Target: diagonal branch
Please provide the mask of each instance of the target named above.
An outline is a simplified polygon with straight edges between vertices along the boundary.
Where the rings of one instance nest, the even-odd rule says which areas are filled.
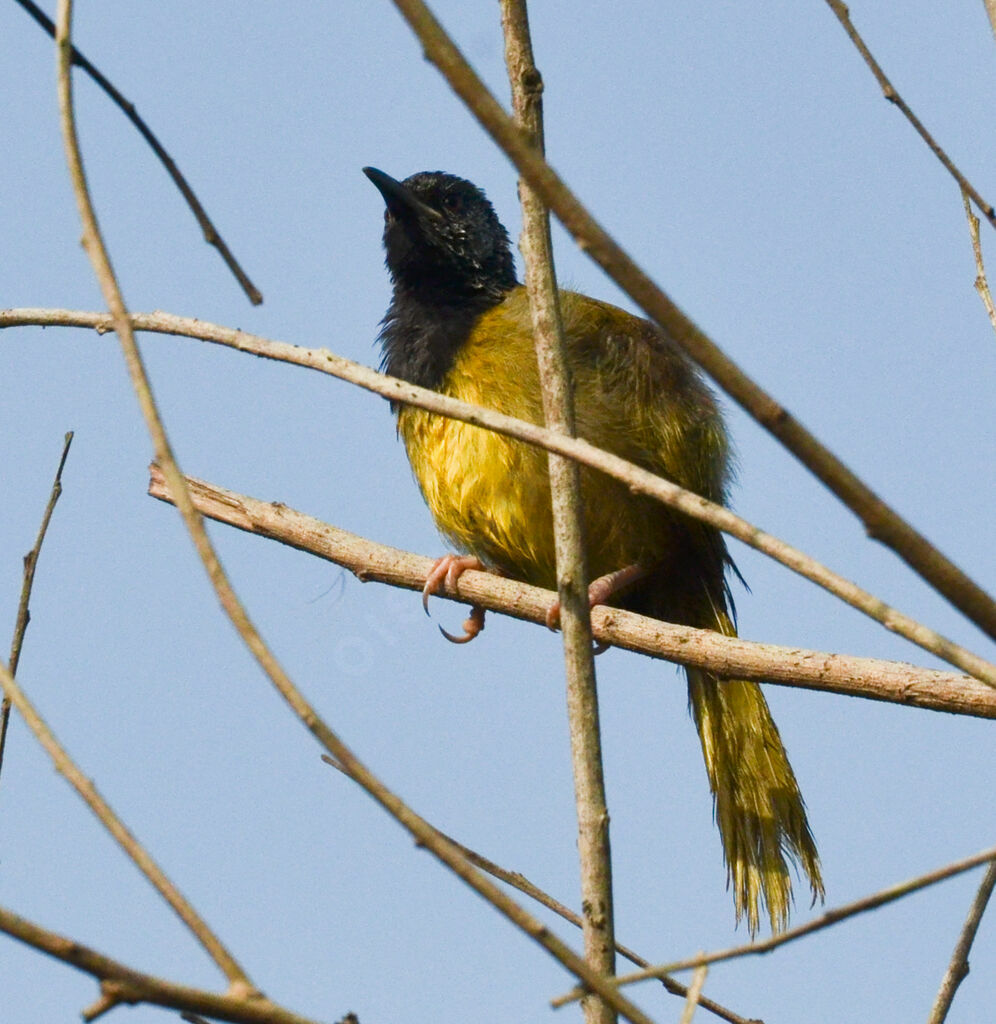
[[[692,1024],[695,1010],[698,1005],[704,1005],[704,1000],[701,993],[708,972],[708,968],[705,964],[695,970],[684,1008],[678,1024]]]
[[[422,0],[392,0],[421,42],[426,58],[434,63],[460,98],[583,249],[605,272],[701,366],[747,413],[774,436],[859,517],[869,535],[893,549],[908,565],[989,636],[996,639],[996,600],[901,517],[806,428],[720,350],[637,265],[603,229],[534,148],[482,82]]]
[[[928,1020],[927,1024],[943,1024],[946,1018],[955,994],[961,983],[969,974],[968,957],[981,920],[996,885],[996,860],[992,861],[986,872],[970,908],[969,912]]]
[[[827,912],[810,922],[764,940],[711,953],[702,954],[617,978],[619,986],[659,977],[662,973],[672,973],[745,956],[767,953],[794,940],[831,926],[851,917],[875,909],[986,863],[996,861],[996,846],[982,852]],[[556,1008],[583,997],[583,990],[576,989],[552,1001]]]
[[[595,637],[599,642],[687,665],[702,667],[722,676],[758,680],[984,718],[996,718],[996,690],[970,677],[915,667],[909,664],[754,643],[709,631],[674,625],[601,605],[591,611]],[[198,509],[207,517],[321,557],[347,569],[360,579],[421,591],[432,560],[381,545],[297,512],[282,503],[257,500],[190,477],[185,479]],[[468,571],[461,575],[455,589],[444,594],[454,600],[462,600],[527,621],[544,624],[553,595],[547,591],[484,572]],[[172,501],[170,490],[157,466],[152,466],[149,493],[160,500]]]
[[[949,173],[957,182],[963,194],[968,196],[991,225],[996,228],[996,209],[983,198],[965,177],[896,90],[868,48],[865,42],[852,23],[847,5],[840,0],[825,0],[872,73],[883,93],[884,98],[898,108]]]
[[[30,620],[29,603],[38,559],[55,506],[62,492],[61,478],[73,437],[73,431],[68,431],[65,436],[63,449],[48,500],[34,545],[24,558],[23,579],[9,661],[11,675],[16,675],[25,633]],[[0,771],[2,769],[11,704],[5,693],[0,703]]]
[[[137,971],[74,940],[50,931],[0,906],[0,931],[25,944],[91,975],[100,982],[102,995],[97,1005],[102,1008],[108,1004],[143,1002],[172,1009],[190,1011],[237,1024],[318,1024],[313,1020],[296,1014],[258,994],[217,994],[177,984]],[[93,1020],[97,1011],[91,1010],[84,1015],[84,1020]]]
[[[6,666],[0,663],[0,686],[50,757],[56,769],[71,785],[118,844],[196,938],[230,981],[233,993],[247,995],[258,991],[232,955],[113,810],[94,785],[80,770],[27,697]]]
[[[519,872],[509,871],[464,845],[440,830],[436,829],[439,834],[457,848],[467,860],[487,873],[523,893],[580,929],[583,925],[582,918],[536,885]],[[719,1004],[705,997],[699,997],[698,1004],[731,1024],[757,1024],[738,1015]],[[690,989],[670,976],[665,976],[660,979],[666,991],[682,998],[688,998]],[[650,963],[631,950],[617,942],[615,947],[617,952],[639,967],[650,967]],[[331,757],[323,754],[322,761],[349,777],[349,773]]]
[[[156,453],[163,463],[168,478],[176,489],[178,505],[197,542],[199,529],[204,545],[208,543],[200,516],[191,504],[159,418],[120,290],[118,286],[90,199],[77,136],[71,76],[72,49],[71,38],[72,0],[59,0],[56,30],[57,86],[61,127],[69,173],[82,225],[82,244],[90,260],[120,341],[130,377],[147,421],[151,423]],[[52,757],[102,821],[210,954],[235,990],[254,991],[255,987],[239,964],[194,910],[172,886],[145,851],[137,844],[89,782],[78,771],[26,699],[9,673],[0,674],[4,688]]]
[[[215,227],[189,184],[173,160],[146,123],[138,114],[133,104],[83,55],[72,46],[71,63],[85,71],[125,115],[143,137],[164,167],[190,208],[195,217],[207,243],[214,246],[239,283],[252,304],[257,305],[263,301],[263,296],[242,268]],[[55,39],[55,25],[41,9],[31,0],[15,0],[51,37]]]

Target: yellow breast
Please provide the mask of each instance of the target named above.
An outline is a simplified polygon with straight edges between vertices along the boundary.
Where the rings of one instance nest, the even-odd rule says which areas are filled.
[[[415,476],[440,531],[455,545],[510,575],[549,588],[555,587],[555,561],[546,452],[465,423],[405,406],[397,422]],[[689,426],[634,362],[631,345],[618,355],[604,340],[641,322],[615,308],[571,293],[562,293],[579,435],[638,463],[680,479]],[[521,287],[482,317],[458,352],[441,389],[445,394],[535,423],[542,423],[541,399],[526,293]],[[593,471],[582,468],[582,491],[591,575],[598,576],[636,561],[658,559],[672,544],[674,519],[659,504],[632,494],[624,485]]]

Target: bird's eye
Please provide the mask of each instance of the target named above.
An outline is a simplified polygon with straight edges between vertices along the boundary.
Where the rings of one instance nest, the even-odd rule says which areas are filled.
[[[441,199],[441,204],[444,210],[450,213],[459,213],[463,206],[463,197],[456,193],[445,194]]]

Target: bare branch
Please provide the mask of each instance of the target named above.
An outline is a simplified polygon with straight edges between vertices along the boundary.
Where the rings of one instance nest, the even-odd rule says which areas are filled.
[[[615,982],[621,986],[658,977],[662,974],[697,968],[701,966],[750,955],[763,954],[797,939],[836,924],[843,920],[880,907],[937,883],[996,859],[996,846],[977,854],[827,912],[810,922],[764,940],[712,953],[702,954],[617,978]],[[583,989],[576,989],[553,1001],[552,1006],[558,1007],[581,998],[584,994]]]
[[[811,581],[895,633],[991,685],[996,687],[996,666],[970,652],[830,570],[801,551],[750,524],[732,512],[616,456],[598,449],[581,439],[569,438],[480,406],[469,404],[382,374],[324,349],[310,349],[264,338],[202,321],[161,312],[130,314],[135,329],[182,336],[222,345],[265,358],[288,362],[326,373],[394,401],[406,403],[490,429],[569,457],[625,482],[630,488],[726,532]],[[113,329],[111,318],[105,313],[41,309],[11,309],[0,311],[0,328],[27,325],[94,327],[100,334]]]
[[[49,497],[34,545],[24,558],[23,579],[9,661],[10,673],[16,675],[25,632],[30,620],[29,603],[38,559],[55,506],[62,492],[61,478],[73,437],[73,431],[68,431],[64,438],[64,445]],[[6,693],[0,702],[0,771],[2,769],[11,704]]]
[[[216,994],[166,981],[157,977],[139,972],[76,941],[48,930],[0,906],[0,930],[21,942],[93,976],[101,982],[101,998],[87,1010],[87,1019],[93,1019],[111,1005],[142,1002],[173,1009],[201,1013],[215,1019],[245,1024],[318,1024],[314,1020],[300,1016],[258,994]]]
[[[853,44],[871,71],[883,93],[885,99],[896,106],[904,115],[930,149],[957,182],[963,194],[968,195],[992,226],[996,228],[996,209],[979,195],[895,89],[851,21],[848,8],[841,0],[825,0],[838,19]]]
[[[244,271],[213,224],[191,187],[173,160],[146,123],[138,114],[133,104],[84,56],[73,46],[71,52],[71,63],[85,71],[125,115],[143,137],[162,164],[185,200],[195,217],[207,243],[214,246],[239,283],[252,304],[257,305],[263,301],[263,296]],[[55,25],[32,0],[15,0],[51,37],[55,39]]]
[[[597,692],[588,595],[589,574],[583,531],[580,468],[575,461],[548,452],[558,593],[566,672],[567,704],[577,818],[585,954],[593,968],[606,975],[615,974],[615,946],[609,821],[604,782]],[[523,256],[546,427],[569,436],[575,435],[575,418],[555,273],[548,212],[526,181],[520,179],[519,190],[523,221],[520,248]],[[538,152],[543,153],[542,80],[534,62],[525,0],[501,0],[505,55],[516,119]],[[588,998],[582,1003],[587,1024],[613,1024],[617,1017],[609,1005],[598,998]]]
[[[870,536],[892,548],[911,567],[979,627],[996,640],[996,601],[903,519],[781,405],[766,393],[718,348],[635,263],[599,225],[534,148],[483,84],[422,0],[392,0],[419,39],[427,58],[438,67],[452,88],[584,250],[681,347],[763,427],[771,433],[860,518]]]
[[[116,814],[91,781],[83,774],[29,700],[6,666],[0,663],[0,686],[52,760],[56,769],[71,785],[118,844],[196,938],[230,981],[232,994],[248,995],[258,991],[240,966],[206,923],[165,874],[160,867]]]
[[[969,965],[968,958],[977,930],[990,898],[996,885],[996,860],[993,860],[986,872],[972,904],[928,1020],[928,1024],[943,1024],[946,1018],[955,994],[961,983],[969,974]]]
[[[705,669],[722,676],[763,681],[985,718],[996,718],[996,691],[970,677],[915,667],[909,664],[754,643],[710,631],[669,624],[603,605],[592,610],[593,632],[598,642]],[[432,560],[373,542],[298,512],[281,503],[258,500],[188,477],[187,484],[199,510],[210,518],[322,557],[347,569],[363,581],[375,581],[420,592]],[[463,600],[537,624],[544,624],[552,593],[485,572],[467,571],[460,576],[456,588],[443,594],[454,600]],[[149,493],[162,501],[173,500],[162,473],[152,465]]]
[[[519,872],[509,871],[459,842],[446,833],[436,828],[437,833],[457,848],[470,863],[528,896],[580,929],[583,925],[582,918],[536,885]],[[710,999],[699,997],[699,1005],[732,1024],[757,1024],[756,1021],[746,1019]],[[686,999],[690,989],[668,975],[660,979],[664,988],[670,993]],[[639,967],[649,967],[651,963],[617,941],[615,948],[618,953]],[[348,771],[328,755],[322,755],[322,761],[349,777]]]

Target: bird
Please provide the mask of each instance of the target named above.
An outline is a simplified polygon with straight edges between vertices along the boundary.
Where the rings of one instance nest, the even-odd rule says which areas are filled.
[[[383,197],[385,263],[394,289],[379,335],[384,373],[536,424],[544,421],[527,291],[517,278],[509,236],[484,192],[467,180],[441,171],[423,171],[400,180],[369,166],[363,171]],[[600,300],[562,289],[559,296],[578,436],[714,502],[726,503],[731,477],[731,445],[719,403],[695,365],[659,326]],[[815,902],[824,896],[820,859],[795,774],[760,687],[753,681],[720,678],[705,669],[687,666],[690,711],[698,731],[735,910],[754,936],[765,909],[774,933],[787,928],[793,896],[790,868],[802,869]],[[555,591],[556,567],[546,452],[521,441],[401,403],[392,407],[413,473],[439,531],[462,555],[440,560],[426,584],[426,594],[470,564]],[[738,574],[719,530],[667,508],[592,468],[580,467],[583,526],[592,577],[612,579],[617,572],[624,584],[606,598],[609,604],[667,621],[736,636],[735,611],[727,573]]]

